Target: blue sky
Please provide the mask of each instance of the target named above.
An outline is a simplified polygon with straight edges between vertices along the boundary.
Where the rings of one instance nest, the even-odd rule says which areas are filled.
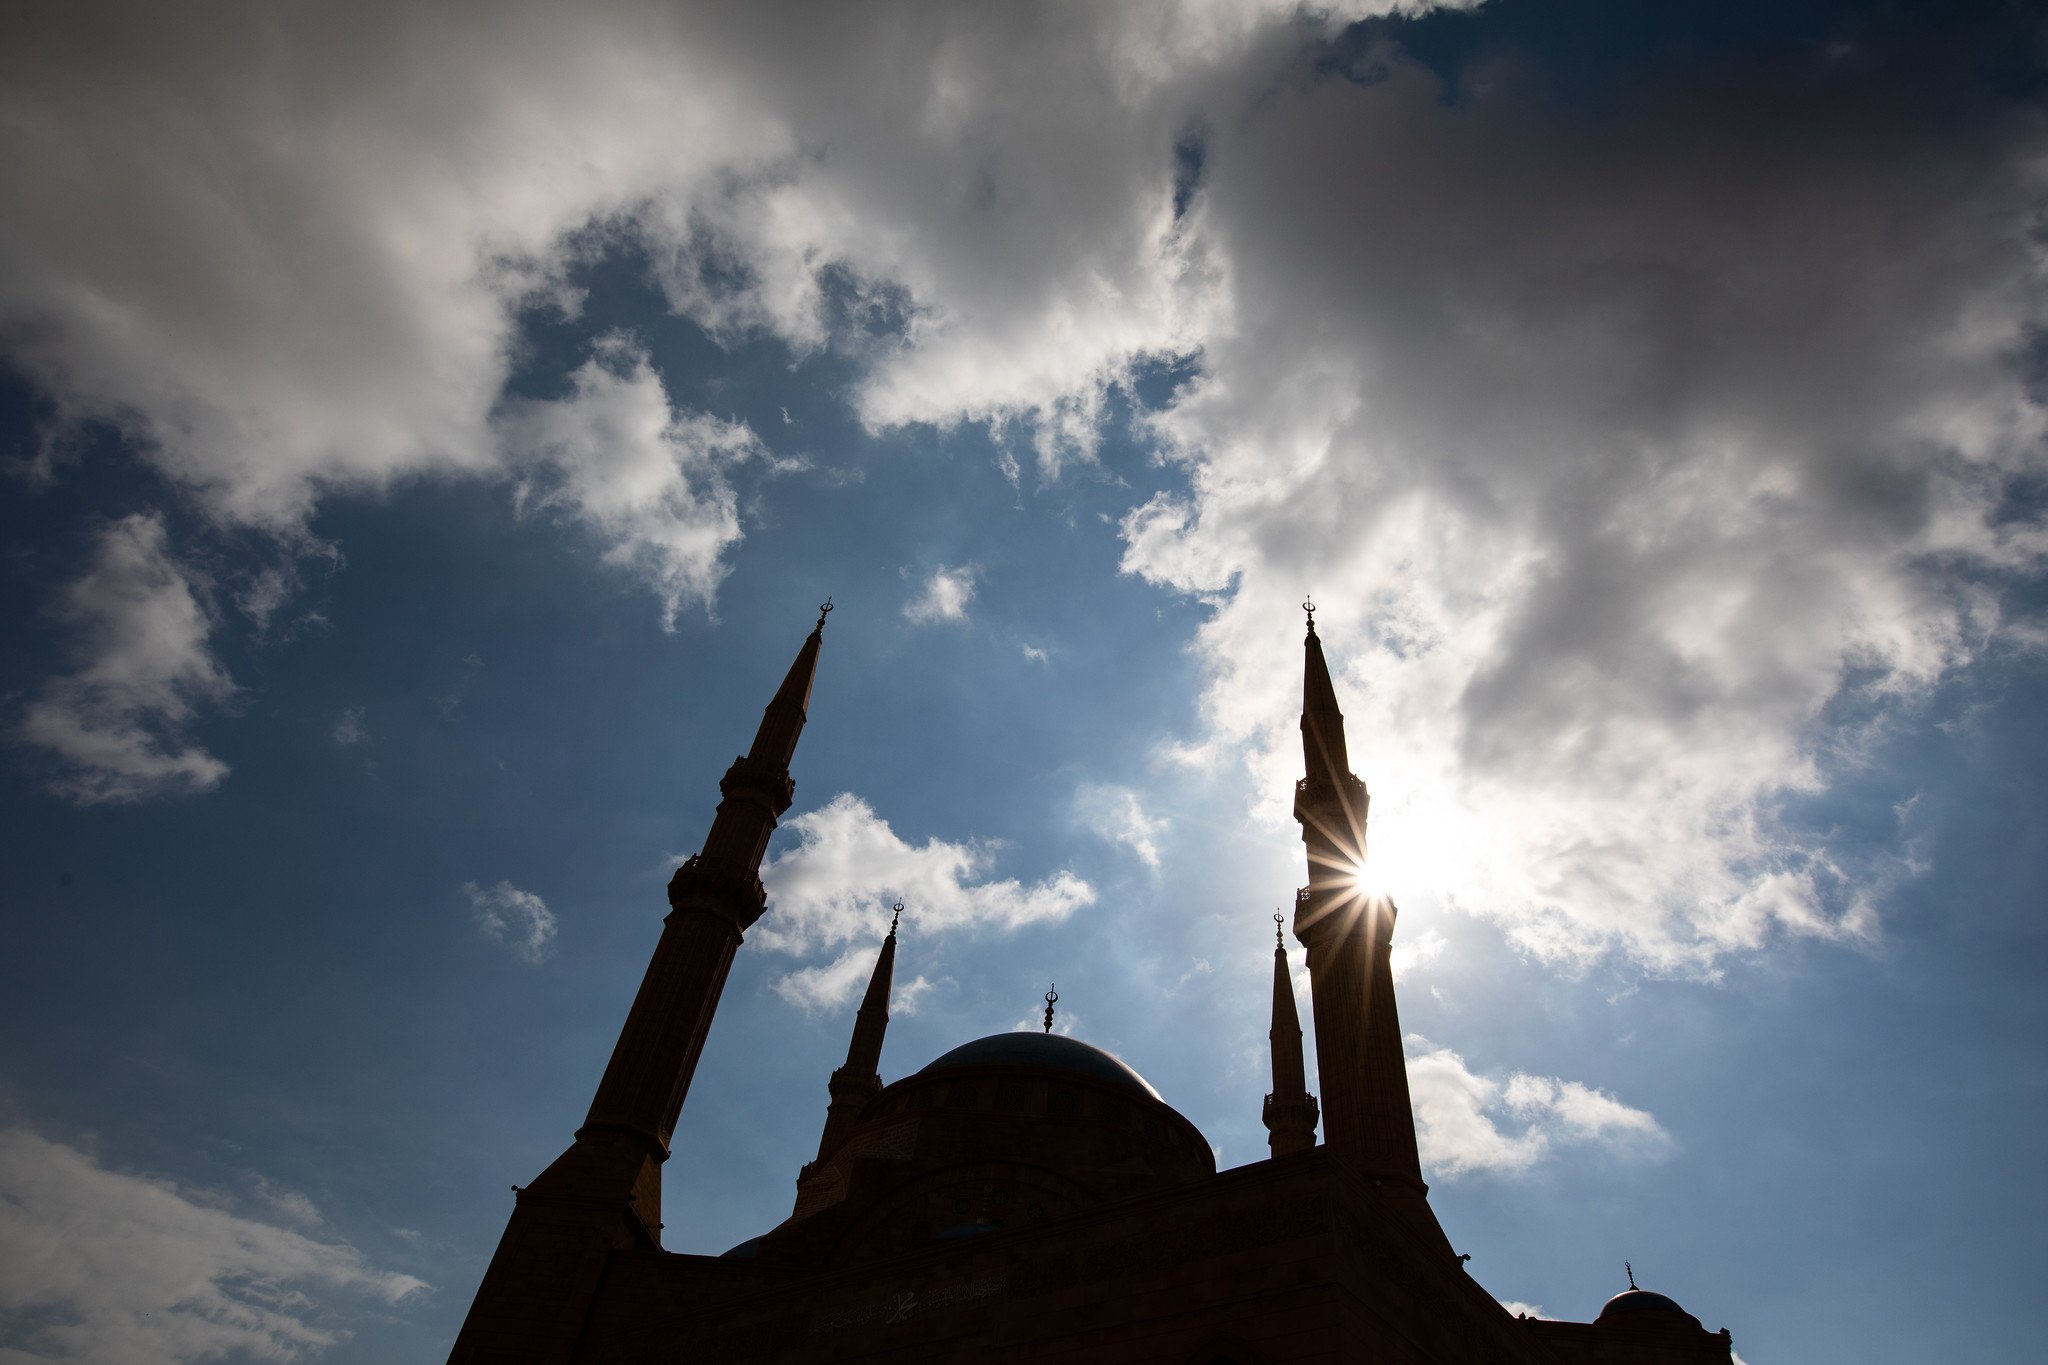
[[[671,1248],[716,1253],[785,1217],[891,900],[908,902],[884,1076],[1033,1017],[1056,979],[1063,1027],[1128,1059],[1236,1165],[1262,1157],[1269,918],[1304,875],[1292,821],[1302,595],[1313,593],[1373,812],[1374,868],[1402,907],[1397,974],[1432,1202],[1480,1283],[1514,1306],[1582,1320],[1621,1285],[1621,1261],[1734,1340],[1745,1362],[2007,1360],[2026,1355],[2048,1194],[2037,1164],[2044,1073],[2044,486],[2042,25],[2015,6],[1501,1],[1472,6],[789,7],[765,14],[626,1],[585,7],[227,6],[198,23],[151,6],[33,6],[0,20],[0,130],[11,208],[0,228],[1,696],[0,1361],[433,1361],[445,1354],[510,1204],[577,1126],[658,930],[664,887],[826,594],[837,604],[770,869],[771,908],[740,953],[677,1135],[663,1209]]]

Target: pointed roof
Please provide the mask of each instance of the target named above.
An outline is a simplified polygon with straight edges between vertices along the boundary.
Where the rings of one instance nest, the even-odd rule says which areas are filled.
[[[897,922],[893,919],[891,927],[883,942],[867,988],[858,1012],[859,1016],[867,1016],[878,1010],[885,1022],[893,979],[893,969],[897,946]],[[900,919],[903,904],[899,899],[894,906],[895,915]]]
[[[814,629],[805,640],[776,694],[768,705],[748,756],[751,760],[764,761],[776,768],[786,769],[793,755],[807,715],[807,707],[816,671],[826,617],[833,608],[830,598],[820,606],[820,614]]]
[[[1312,606],[1304,604],[1308,612],[1301,725],[1307,779],[1312,783],[1336,779],[1349,774],[1348,755],[1341,709],[1338,705],[1320,640],[1315,629]]]

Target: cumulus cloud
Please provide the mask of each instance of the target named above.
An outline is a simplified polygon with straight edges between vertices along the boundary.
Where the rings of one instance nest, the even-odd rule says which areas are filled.
[[[280,1362],[308,1360],[348,1338],[344,1312],[353,1301],[394,1305],[427,1288],[417,1277],[376,1268],[355,1248],[236,1213],[219,1197],[187,1190],[164,1178],[109,1169],[92,1154],[19,1128],[0,1130],[0,1265],[0,1313],[16,1316],[19,1327],[9,1335],[8,1359],[131,1365],[233,1358]],[[318,1215],[300,1194],[276,1190],[268,1196],[289,1220],[309,1225]]]
[[[1016,878],[984,879],[996,849],[980,842],[957,843],[933,838],[918,846],[905,842],[862,798],[844,793],[787,823],[797,843],[772,858],[761,874],[769,894],[769,910],[750,932],[756,940],[779,952],[805,953],[852,943],[854,947],[807,979],[811,985],[790,988],[806,999],[844,999],[862,979],[886,922],[885,907],[900,897],[907,905],[905,920],[921,935],[980,929],[1008,930],[1032,923],[1060,921],[1096,899],[1093,887],[1066,869],[1029,884]]]
[[[508,881],[501,881],[488,889],[475,882],[465,883],[462,889],[469,901],[473,920],[480,933],[489,940],[505,947],[524,961],[537,964],[550,955],[558,921],[540,896],[516,887]]]
[[[206,579],[173,555],[162,516],[137,512],[100,530],[89,570],[62,591],[56,611],[73,633],[74,670],[49,681],[26,707],[17,732],[23,741],[51,752],[67,769],[51,783],[53,790],[80,803],[115,802],[209,790],[227,776],[228,766],[201,747],[182,742],[181,733],[201,705],[227,701],[235,687],[208,644],[214,622],[205,598]]]
[[[925,625],[966,620],[966,607],[974,597],[978,570],[972,564],[949,568],[941,565],[926,577],[917,595],[903,606],[903,616],[915,624]]]
[[[2043,323],[2042,132],[2031,116],[1952,100],[1960,47],[1921,43],[1911,13],[1868,18],[1847,61],[1788,46],[1737,83],[1708,60],[1642,69],[1597,118],[1508,46],[1445,79],[1391,49],[1319,48],[1348,18],[1420,6],[1189,3],[1050,12],[1027,7],[821,6],[804,17],[717,7],[501,5],[397,20],[380,4],[279,12],[249,2],[195,27],[148,6],[99,24],[84,5],[35,11],[0,54],[0,139],[21,208],[0,232],[0,306],[9,358],[46,389],[64,421],[112,421],[221,521],[296,529],[322,495],[434,472],[521,473],[678,608],[710,601],[739,530],[717,472],[749,444],[744,430],[672,410],[643,356],[594,359],[562,402],[495,421],[524,309],[561,305],[570,264],[629,242],[676,307],[723,337],[756,332],[850,356],[849,402],[870,428],[981,421],[1033,451],[1043,478],[1095,453],[1112,392],[1162,358],[1194,367],[1149,431],[1186,478],[1124,519],[1127,571],[1214,604],[1196,645],[1211,679],[1193,757],[1250,748],[1260,791],[1286,775],[1293,663],[1274,636],[1291,603],[1314,587],[1376,804],[1376,858],[1395,889],[1445,892],[1543,955],[1583,958],[1618,946],[1660,969],[1698,971],[1780,934],[1865,935],[1886,870],[1849,866],[1780,818],[1785,800],[1823,788],[1857,745],[1829,708],[1884,717],[1979,656],[2003,628],[1998,576],[2038,570],[2045,537],[2021,494],[2042,472],[2043,413],[2027,387],[2026,348]],[[118,793],[219,780],[203,752],[154,748],[145,733],[98,788]],[[958,619],[972,579],[930,583],[912,619]]]
[[[1211,138],[1194,216],[1229,275],[1228,323],[1207,335],[1199,369],[1152,426],[1190,481],[1135,508],[1123,523],[1128,571],[1216,605],[1197,642],[1210,674],[1200,751],[1249,745],[1259,791],[1283,791],[1297,764],[1298,655],[1280,644],[1295,601],[1313,587],[1361,773],[1373,785],[1376,872],[1396,894],[1446,893],[1542,955],[1580,959],[1618,946],[1658,969],[1693,972],[1780,935],[1867,935],[1891,866],[1852,866],[1781,818],[1785,804],[1855,765],[1864,731],[1832,723],[1830,707],[1883,720],[1980,655],[2001,627],[1997,575],[2040,568],[2044,528],[2010,500],[2043,472],[2043,411],[2028,387],[2026,347],[2048,315],[2041,246],[2030,232],[2044,193],[2041,129],[2025,117],[1934,118],[1952,74],[1901,33],[1870,33],[1897,59],[1826,71],[1800,53],[1750,79],[1737,102],[1710,65],[1659,71],[1626,91],[1627,117],[1586,120],[1555,102],[1529,63],[1506,55],[1468,71],[1455,87],[1391,50],[1360,57],[1372,78],[1290,82]]]
[[[879,948],[856,945],[846,949],[831,962],[802,968],[779,977],[772,987],[785,1001],[811,1012],[838,1008],[851,1004],[863,994],[872,975]],[[935,983],[922,974],[907,982],[892,982],[890,1008],[892,1015],[913,1016],[918,1008]]]
[[[517,459],[540,464],[527,495],[541,506],[562,508],[589,525],[608,544],[604,561],[643,575],[661,599],[663,628],[672,630],[679,608],[690,603],[710,607],[726,570],[724,552],[741,539],[736,496],[724,477],[727,466],[761,453],[761,444],[746,424],[672,411],[663,382],[643,348],[613,336],[574,374],[572,394],[556,401],[516,403],[501,421],[501,431]]]
[[[1160,866],[1159,838],[1165,834],[1171,822],[1163,817],[1154,817],[1147,814],[1137,793],[1128,787],[1105,785],[1088,785],[1076,792],[1075,810],[1082,822],[1099,837],[1112,844],[1126,848],[1149,868],[1156,869]]]
[[[1577,1082],[1513,1072],[1504,1082],[1472,1071],[1455,1051],[1435,1047],[1418,1035],[1409,1035],[1407,1065],[1419,1144],[1424,1165],[1444,1177],[1479,1171],[1517,1171],[1527,1169],[1565,1145],[1593,1146],[1624,1155],[1657,1156],[1669,1149],[1670,1137],[1652,1115]]]

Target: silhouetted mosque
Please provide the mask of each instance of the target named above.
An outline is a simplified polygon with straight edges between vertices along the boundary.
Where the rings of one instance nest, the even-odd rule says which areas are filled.
[[[1657,1365],[1731,1361],[1728,1333],[1711,1334],[1669,1298],[1629,1286],[1585,1324],[1510,1315],[1467,1272],[1433,1216],[1420,1168],[1389,961],[1395,908],[1357,891],[1369,796],[1349,767],[1342,718],[1310,616],[1301,723],[1306,771],[1294,794],[1310,875],[1295,899],[1293,930],[1307,952],[1323,1104],[1306,1092],[1302,1040],[1283,944],[1274,950],[1271,1044],[1274,1089],[1263,1101],[1271,1158],[1219,1173],[1206,1138],[1121,1059],[1065,1036],[1047,1033],[1007,1032],[965,1043],[891,1084],[877,1074],[898,939],[893,923],[854,1023],[845,1064],[832,1073],[818,1156],[800,1170],[792,1215],[720,1257],[669,1252],[660,1247],[661,1169],[736,950],[767,904],[758,873],[770,835],[794,798],[788,768],[802,730],[826,621],[822,610],[746,753],[728,769],[704,849],[675,873],[660,940],[574,1144],[523,1189],[452,1352],[461,1365],[819,1361],[1159,1362],[1163,1365],[1250,1365],[1313,1361]]]

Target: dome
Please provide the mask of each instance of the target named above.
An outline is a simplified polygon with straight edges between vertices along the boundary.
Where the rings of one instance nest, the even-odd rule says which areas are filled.
[[[1158,1092],[1133,1068],[1107,1051],[1069,1037],[1044,1033],[1015,1031],[988,1036],[956,1047],[922,1068],[919,1075],[960,1067],[1023,1066],[1071,1073],[1143,1093],[1158,1100]]]
[[[1625,1318],[1641,1321],[1649,1320],[1651,1315],[1668,1315],[1697,1325],[1696,1320],[1671,1298],[1652,1291],[1632,1288],[1609,1298],[1594,1321],[1611,1322]]]

